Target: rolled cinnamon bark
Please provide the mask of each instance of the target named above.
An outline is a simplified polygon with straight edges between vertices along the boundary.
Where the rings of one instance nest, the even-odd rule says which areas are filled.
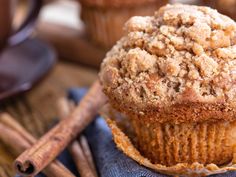
[[[28,148],[35,142],[36,142],[36,139],[31,135],[19,124],[8,114],[4,113],[3,112],[0,116],[0,140],[14,151],[16,155],[18,155]],[[54,161],[54,162],[50,164],[44,169],[43,173],[47,175],[49,177],[64,177],[66,176],[71,177],[75,177],[71,172],[58,161]],[[29,168],[30,172],[31,168]]]
[[[95,165],[92,154],[90,150],[90,149],[89,145],[85,136],[81,135],[79,138],[79,142],[85,155],[90,166],[90,167],[96,176],[98,176],[97,173]]]
[[[82,135],[80,135],[78,139],[74,140],[69,146],[68,148],[76,165],[77,169],[79,172],[81,177],[98,177],[95,166],[89,146],[86,139],[87,138]],[[66,98],[62,98],[58,100],[58,106],[57,104],[58,109],[58,113],[60,117],[60,118],[64,118],[75,108],[75,104],[67,99]]]
[[[21,136],[23,137],[25,141],[29,142],[29,144],[32,144],[36,142],[36,139],[29,133],[16,121],[15,120],[10,114],[6,113],[1,113],[0,116],[0,123],[1,123],[14,130]]]
[[[96,176],[92,170],[87,160],[87,158],[84,153],[82,147],[81,149],[81,145],[77,142],[79,141],[73,141],[71,145],[69,146],[69,150],[70,152],[73,156],[74,161],[77,168],[79,172],[81,177],[96,177]]]
[[[51,161],[55,159],[62,150],[74,139],[75,139],[78,134],[92,121],[98,112],[98,111],[106,102],[106,98],[102,91],[101,85],[98,80],[94,83],[80,103],[72,112],[67,118],[63,119],[51,130],[46,134],[36,143],[30,148],[20,155],[15,161],[15,168],[18,173],[22,175],[35,175],[47,166]]]

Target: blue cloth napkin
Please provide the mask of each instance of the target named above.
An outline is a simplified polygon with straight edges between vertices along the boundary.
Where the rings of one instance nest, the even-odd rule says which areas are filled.
[[[116,146],[113,141],[111,133],[106,123],[103,118],[97,116],[97,119],[87,127],[84,133],[88,140],[97,168],[98,172],[99,172],[100,176],[105,177],[157,177],[155,176],[163,177],[167,175],[158,174],[144,167],[139,165],[116,148]],[[78,103],[86,92],[87,89],[83,88],[79,89],[70,89],[68,97]]]
[[[140,165],[117,149],[112,139],[111,133],[106,123],[101,117],[97,117],[95,121],[90,124],[83,133],[87,137],[93,156],[98,172],[101,177],[169,177],[166,175],[161,174],[155,172]],[[71,170],[76,176],[80,176],[76,170],[74,163],[66,149],[58,158],[61,162]],[[85,88],[74,88],[69,90],[68,94],[68,98],[78,103],[86,92],[88,90]],[[228,172],[228,173],[216,175],[212,175],[211,177],[236,177],[236,172]],[[36,177],[44,177],[41,173]]]

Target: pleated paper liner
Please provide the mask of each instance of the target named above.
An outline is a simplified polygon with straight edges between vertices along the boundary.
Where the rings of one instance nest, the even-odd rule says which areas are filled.
[[[210,163],[205,165],[201,162],[185,163],[181,162],[166,166],[159,163],[152,163],[153,159],[148,158],[145,154],[139,151],[140,147],[138,149],[139,144],[135,139],[135,134],[132,128],[131,121],[127,121],[127,119],[119,113],[118,113],[111,109],[109,105],[105,105],[101,112],[101,113],[107,122],[112,132],[113,137],[114,141],[119,149],[125,154],[131,158],[136,161],[141,165],[145,166],[158,172],[170,175],[177,175],[200,176],[205,176],[215,174],[224,173],[232,170],[236,170],[236,152],[236,148],[232,148],[233,158],[229,164],[225,165],[219,166],[213,163]],[[224,155],[223,153],[217,154],[214,151],[214,155],[220,156]],[[212,155],[212,152],[208,152],[208,156],[205,159]],[[167,156],[165,150],[165,152],[162,152],[162,155]],[[219,126],[215,130],[219,132]],[[146,144],[148,145],[143,147],[150,147],[150,144]],[[174,154],[168,154],[169,157],[173,155]],[[143,148],[148,151],[148,148]],[[171,147],[166,146],[167,149]],[[158,153],[157,156],[161,156]],[[165,157],[166,160],[168,157]],[[221,151],[216,151],[219,152]],[[164,162],[167,163],[169,162]]]

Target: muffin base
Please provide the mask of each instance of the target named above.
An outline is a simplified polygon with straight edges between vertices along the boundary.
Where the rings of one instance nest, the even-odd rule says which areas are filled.
[[[191,163],[198,162],[204,164],[208,164],[212,163],[216,164],[221,165],[229,163],[232,159],[233,154],[233,150],[232,131],[236,132],[236,122],[229,123],[225,121],[219,122],[189,123],[185,123],[177,124],[169,123],[159,124],[161,123],[149,124],[139,119],[134,118],[135,120],[131,119],[131,125],[134,130],[136,138],[137,136],[136,146],[140,151],[142,155],[148,158],[151,162],[156,163],[164,164],[168,166],[174,165],[178,163]]]
[[[131,158],[143,165],[162,173],[173,175],[205,176],[213,174],[223,173],[230,170],[236,170],[236,153],[234,143],[236,132],[236,122],[224,122],[206,123],[189,125],[180,124],[175,126],[170,123],[168,124],[158,125],[153,132],[147,131],[146,128],[149,128],[153,130],[154,125],[148,125],[143,122],[135,121],[135,125],[132,120],[130,121],[125,120],[120,115],[110,111],[105,107],[102,112],[102,114],[105,118],[110,128],[111,128],[114,140],[118,148]]]

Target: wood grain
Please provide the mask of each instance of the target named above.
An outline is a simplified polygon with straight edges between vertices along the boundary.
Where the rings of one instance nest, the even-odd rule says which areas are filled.
[[[69,63],[59,62],[52,71],[47,78],[40,83],[39,85],[29,92],[16,98],[8,100],[0,105],[1,110],[5,110],[11,114],[30,132],[36,137],[39,137],[44,134],[53,123],[56,119],[57,115],[57,108],[56,101],[61,97],[66,95],[66,90],[71,87],[90,86],[97,77],[97,71],[89,68]],[[12,167],[12,163],[14,158],[11,153],[11,151],[0,142],[0,176],[13,176],[14,172]]]
[[[71,61],[73,61],[88,65],[97,68],[99,68],[100,64],[104,57],[107,51],[107,49],[103,49],[98,46],[96,46],[89,41],[88,36],[87,37],[84,29],[78,30],[76,30],[72,28],[57,24],[43,22],[39,22],[37,26],[37,33],[39,37],[47,41],[54,46],[58,53],[61,58]]]

